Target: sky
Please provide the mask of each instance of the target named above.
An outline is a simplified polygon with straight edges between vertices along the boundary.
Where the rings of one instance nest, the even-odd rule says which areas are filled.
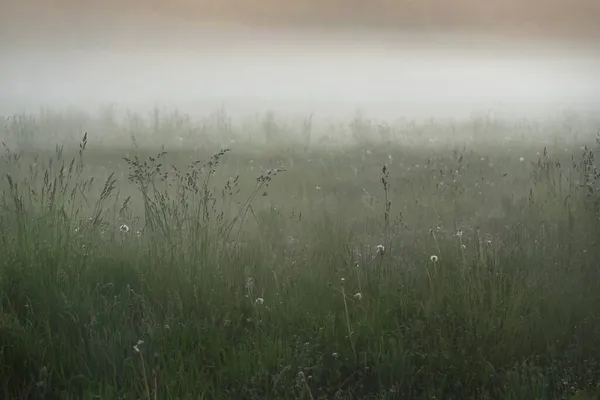
[[[411,116],[467,116],[472,112],[501,106],[530,116],[536,109],[553,114],[559,108],[575,107],[586,112],[599,110],[600,97],[600,0],[591,0],[253,0],[103,0],[0,0],[0,115],[47,106],[53,107],[80,106],[91,110],[108,103],[147,109],[158,102],[172,108],[209,112],[222,105],[249,112],[266,110],[332,113],[344,109],[344,116],[359,108],[378,113],[385,118]]]
[[[36,30],[47,32],[54,30],[68,31],[70,25],[77,25],[77,20],[92,24],[101,20],[107,23],[118,18],[123,18],[132,22],[150,16],[156,20],[168,20],[175,23],[198,25],[209,23],[240,24],[247,26],[274,27],[292,27],[305,26],[332,29],[339,26],[346,27],[385,28],[397,30],[415,29],[421,30],[472,29],[484,32],[521,36],[547,36],[567,38],[600,38],[600,1],[596,0],[217,0],[0,0],[0,21],[5,31],[9,30],[15,37]],[[79,16],[69,21],[65,13]]]

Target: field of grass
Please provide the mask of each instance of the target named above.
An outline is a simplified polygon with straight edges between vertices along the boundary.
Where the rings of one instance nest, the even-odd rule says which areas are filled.
[[[285,122],[269,114],[236,126],[222,111],[199,122],[180,115],[156,113],[148,122],[131,115],[119,120],[108,113],[96,121],[79,114],[46,113],[6,118],[0,136],[5,143],[0,162],[0,399],[597,399],[600,382],[600,176],[595,159],[599,123],[573,118],[557,121],[504,123],[481,117],[464,123],[399,121],[385,125],[362,118],[315,128],[309,120]]]

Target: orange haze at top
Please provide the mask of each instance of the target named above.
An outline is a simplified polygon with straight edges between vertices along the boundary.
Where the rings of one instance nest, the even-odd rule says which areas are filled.
[[[106,19],[127,17],[136,19],[148,14],[156,17],[188,24],[220,23],[262,27],[312,27],[317,28],[352,27],[426,31],[464,29],[500,35],[592,39],[600,38],[600,0],[294,0],[70,0],[20,0],[9,4],[10,0],[0,0],[0,16],[0,23],[4,24],[4,28],[16,21],[11,30],[28,29],[23,24],[45,21],[57,12],[75,12],[89,20],[96,18]]]

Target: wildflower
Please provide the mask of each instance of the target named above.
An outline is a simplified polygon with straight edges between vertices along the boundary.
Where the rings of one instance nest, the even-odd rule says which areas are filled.
[[[360,265],[358,261],[355,262],[355,267],[358,268],[360,267]]]
[[[385,248],[384,246],[380,244],[381,245],[377,245],[377,254],[382,255],[385,253]]]
[[[432,255],[431,254],[430,259],[433,263],[436,263],[438,261],[438,257],[436,255]]]
[[[335,353],[332,353],[332,357],[336,359],[337,359],[339,358],[339,354],[337,352],[333,352]]]
[[[130,230],[129,226],[125,225],[127,224],[122,224],[124,225],[121,225],[119,229],[120,231],[120,232],[124,233],[128,233]]]
[[[519,161],[522,162],[524,162],[526,160],[522,157],[520,157]]]
[[[320,186],[316,186],[316,190],[321,190],[321,187]]]
[[[463,231],[462,230],[458,230],[456,234],[457,237],[462,238],[463,235]]]
[[[461,247],[461,249],[465,250],[466,249],[466,245],[462,244]]]
[[[362,298],[362,294],[359,292],[357,292],[354,296],[354,298],[360,301]]]
[[[262,305],[264,303],[264,299],[259,297],[260,298],[256,298],[255,303],[258,305]]]
[[[342,284],[344,281],[345,283],[345,279],[343,276],[341,279]]]
[[[134,350],[138,353],[140,352],[140,350],[139,346],[144,343],[143,340],[138,340],[136,345],[133,346]]]

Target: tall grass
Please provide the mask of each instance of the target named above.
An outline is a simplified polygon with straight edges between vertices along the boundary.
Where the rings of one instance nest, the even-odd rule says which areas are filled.
[[[54,153],[4,147],[0,201],[0,387],[3,398],[146,398],[262,399],[267,398],[530,399],[597,398],[600,381],[600,187],[594,147],[563,149],[562,144],[540,148],[476,144],[450,149],[393,143],[386,127],[386,143],[360,141],[355,120],[351,133],[361,145],[311,146],[310,124],[303,124],[304,145],[254,150],[235,145],[198,160],[196,151],[135,147],[127,151],[90,148],[86,134],[77,149],[58,147]]]

